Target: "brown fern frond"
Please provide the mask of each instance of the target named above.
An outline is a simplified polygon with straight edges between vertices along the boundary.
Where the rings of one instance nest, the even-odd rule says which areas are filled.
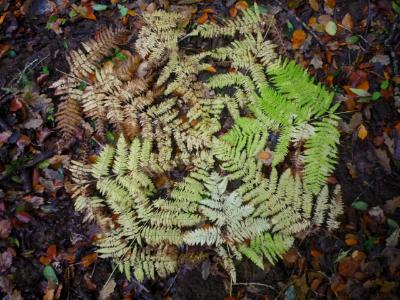
[[[125,44],[129,41],[130,33],[124,28],[120,27],[115,30],[111,28],[104,29],[97,33],[96,37],[82,44],[83,50],[80,49],[71,51],[67,58],[71,71],[75,76],[80,78],[85,77],[95,72],[99,65],[98,65],[104,57],[111,55],[114,47]]]
[[[75,99],[71,97],[65,97],[63,101],[59,104],[58,108],[58,112],[56,114],[57,129],[59,129],[62,135],[62,138],[66,141],[71,139],[75,134],[76,130],[83,120],[82,117],[82,110],[79,102]]]
[[[140,56],[138,55],[130,55],[126,54],[128,58],[124,60],[114,67],[114,73],[120,80],[127,81],[131,80],[135,77],[136,73],[137,70],[142,60]]]

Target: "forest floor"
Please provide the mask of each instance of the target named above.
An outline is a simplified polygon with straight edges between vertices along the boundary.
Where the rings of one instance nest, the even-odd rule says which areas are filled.
[[[193,23],[213,22],[223,17],[234,18],[238,10],[247,8],[246,1],[180,1],[192,3],[185,5],[170,0],[109,1],[29,0],[0,0],[0,298],[7,299],[105,299],[108,293],[114,299],[400,299],[400,249],[399,245],[400,203],[400,83],[399,64],[400,44],[400,4],[390,0],[373,1],[317,0],[259,1],[260,5],[275,15],[280,31],[280,53],[295,59],[335,92],[342,118],[340,126],[341,136],[338,168],[329,181],[342,186],[345,211],[340,229],[333,233],[318,231],[297,239],[295,245],[276,266],[261,270],[244,261],[238,268],[238,282],[230,292],[227,276],[208,264],[179,270],[178,274],[162,281],[141,283],[129,282],[118,272],[114,272],[110,261],[97,258],[92,238],[97,229],[92,225],[83,225],[81,216],[75,212],[67,191],[70,185],[69,175],[62,163],[78,155],[75,149],[82,136],[68,148],[60,150],[54,119],[58,100],[49,86],[69,69],[64,56],[104,27],[121,24],[133,28],[141,11],[152,11],[158,8],[177,10],[190,14]],[[103,288],[107,281],[112,283]]]

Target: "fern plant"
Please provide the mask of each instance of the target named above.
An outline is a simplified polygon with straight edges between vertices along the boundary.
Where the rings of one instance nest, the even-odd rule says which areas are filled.
[[[115,145],[105,145],[94,164],[88,164],[85,159],[72,162],[70,169],[75,183],[73,195],[76,209],[84,214],[84,221],[96,221],[102,229],[103,238],[98,241],[98,251],[102,257],[112,257],[128,278],[133,275],[140,281],[174,273],[195,250],[198,254],[194,260],[206,259],[210,251],[218,256],[224,269],[236,280],[235,263],[245,256],[262,269],[265,262],[275,263],[292,244],[297,233],[326,226],[331,231],[339,226],[338,218],[342,212],[340,186],[330,189],[326,184],[326,178],[334,169],[338,139],[336,108],[332,103],[333,94],[317,83],[299,65],[277,57],[274,43],[264,39],[275,26],[273,17],[261,13],[255,3],[253,9],[244,10],[240,17],[217,24],[203,24],[188,32],[187,23],[180,14],[161,11],[143,15],[144,24],[137,35],[132,52],[125,50],[126,60],[120,61],[110,58],[114,48],[129,41],[130,33],[122,29],[102,31],[98,37],[83,45],[84,50],[73,51],[68,57],[71,72],[52,85],[63,100],[58,113],[58,125],[65,139],[73,137],[78,126],[89,127],[84,122],[88,120],[99,138],[108,130],[116,131],[119,137]],[[231,42],[217,49],[193,54],[180,47],[188,39],[206,39],[228,37]],[[212,75],[207,83],[199,80],[197,76],[219,62],[230,67],[230,72]],[[293,151],[296,155],[296,166],[279,174],[277,170]],[[234,121],[232,128],[224,128],[221,116],[226,109]],[[271,167],[258,157],[271,148],[272,154]],[[160,189],[160,178],[167,181],[167,185]]]

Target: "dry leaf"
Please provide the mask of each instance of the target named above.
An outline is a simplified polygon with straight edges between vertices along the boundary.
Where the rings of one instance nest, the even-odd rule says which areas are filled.
[[[309,4],[311,8],[315,11],[319,11],[319,4],[318,0],[309,0]]]
[[[54,260],[57,254],[57,250],[56,245],[53,244],[49,246],[47,250],[47,256],[49,260]]]
[[[116,286],[115,280],[112,277],[103,287],[100,292],[99,295],[98,299],[101,300],[107,300],[111,299],[111,294],[113,293]]]
[[[205,23],[208,19],[208,15],[207,13],[203,13],[197,20],[197,23],[200,24],[200,25]]]
[[[235,5],[236,8],[240,10],[247,9],[249,6],[247,2],[245,1],[238,1]]]
[[[206,70],[211,73],[216,73],[217,71],[215,67],[211,66],[209,66]]]
[[[234,6],[232,6],[229,10],[230,16],[232,17],[236,17],[238,12],[237,8]]]
[[[304,30],[298,29],[294,31],[292,37],[292,45],[293,49],[299,49],[303,43],[307,36],[307,34],[303,31]]]
[[[352,16],[348,13],[343,17],[342,22],[342,24],[344,27],[350,31],[354,30],[353,29],[353,23]]]
[[[92,264],[97,260],[97,253],[93,252],[95,253],[92,253],[83,257],[81,260],[84,267],[88,267]]]
[[[366,128],[363,124],[361,124],[358,129],[358,139],[359,137],[362,141],[363,140],[368,136],[368,132]]]
[[[394,214],[397,208],[400,208],[400,196],[394,198],[393,199],[389,200],[386,201],[384,207],[384,211],[388,214]]]
[[[325,4],[330,8],[333,9],[331,8],[335,8],[336,4],[336,0],[325,0]]]

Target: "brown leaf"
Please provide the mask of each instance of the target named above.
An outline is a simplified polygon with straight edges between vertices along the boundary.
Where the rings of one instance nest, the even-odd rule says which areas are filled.
[[[325,0],[325,4],[330,8],[333,9],[331,8],[335,8],[336,4],[336,0]]]
[[[54,260],[56,257],[57,253],[57,249],[56,245],[53,244],[49,246],[47,250],[47,256],[50,260]]]
[[[97,288],[96,284],[92,282],[90,275],[87,273],[84,274],[84,279],[87,289],[92,290],[96,290]]]
[[[93,252],[95,253],[92,253],[83,257],[81,261],[82,261],[82,264],[85,268],[90,266],[92,264],[97,260],[97,253]]]
[[[23,106],[22,102],[16,97],[14,98],[10,101],[9,111],[10,110],[11,112],[15,112],[22,108]]]
[[[340,261],[338,270],[340,275],[344,276],[345,277],[350,277],[354,275],[354,274],[357,270],[359,266],[359,265],[353,258],[349,257],[345,257]]]
[[[0,238],[2,239],[6,239],[9,235],[11,232],[11,222],[7,219],[3,220],[0,220]]]
[[[358,134],[357,132],[358,139],[359,137],[362,141],[363,140],[368,136],[368,132],[366,128],[363,124],[361,124],[358,129]]]
[[[234,6],[233,6],[229,9],[229,13],[231,17],[236,17],[238,12],[237,8]]]
[[[51,262],[47,256],[42,256],[39,258],[39,262],[43,265],[49,265]]]
[[[290,248],[285,254],[283,258],[284,262],[288,264],[293,264],[297,261],[300,256],[298,252],[295,248]]]
[[[111,294],[113,293],[116,286],[115,280],[112,277],[103,287],[100,292],[99,295],[98,299],[101,300],[107,300],[111,299]]]
[[[217,69],[215,67],[211,66],[209,66],[206,70],[210,73],[216,73],[217,71]]]
[[[319,11],[319,1],[317,0],[309,0],[309,4],[311,8],[315,11]]]
[[[293,49],[299,49],[303,43],[307,36],[307,34],[303,31],[304,30],[298,29],[294,31],[292,37],[292,45]]]
[[[10,45],[6,44],[0,44],[0,58],[2,58],[8,51],[11,47]]]
[[[343,17],[342,22],[342,24],[344,27],[350,31],[354,30],[353,29],[353,23],[352,16],[348,13]]]
[[[0,254],[0,273],[2,273],[6,271],[11,267],[13,258],[11,253],[8,251],[6,251]]]
[[[346,234],[345,239],[345,241],[346,245],[351,246],[357,245],[358,243],[357,237],[353,234]]]
[[[236,1],[235,7],[239,10],[243,10],[249,8],[249,6],[247,2],[245,1],[238,1],[237,3]]]
[[[206,13],[204,13],[197,19],[197,23],[201,25],[205,23],[208,19],[208,14]]]
[[[388,214],[394,214],[397,208],[400,208],[400,196],[394,198],[393,199],[389,200],[386,201],[384,207],[384,211]]]

